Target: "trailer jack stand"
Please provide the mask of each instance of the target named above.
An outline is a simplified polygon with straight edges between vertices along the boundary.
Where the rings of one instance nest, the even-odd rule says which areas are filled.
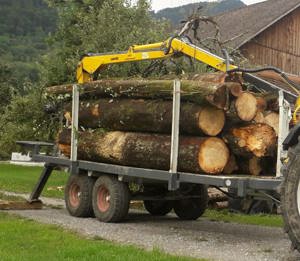
[[[29,203],[33,203],[40,202],[39,198],[50,176],[51,175],[54,168],[54,166],[50,164],[45,164],[45,165],[39,179],[34,188],[28,200]]]

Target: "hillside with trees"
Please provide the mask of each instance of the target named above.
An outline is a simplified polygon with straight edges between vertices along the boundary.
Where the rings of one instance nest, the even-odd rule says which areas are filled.
[[[47,52],[48,48],[46,40],[50,33],[55,31],[56,27],[56,11],[48,6],[43,0],[0,0],[0,67],[3,69],[12,71],[14,88],[21,92],[24,92],[24,81],[37,82],[39,71],[37,64],[40,60],[41,56]]]

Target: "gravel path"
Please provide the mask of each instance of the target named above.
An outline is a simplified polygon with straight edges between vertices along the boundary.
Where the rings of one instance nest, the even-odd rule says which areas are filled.
[[[219,222],[212,222],[201,218],[197,221],[179,221],[175,216],[171,215],[164,217],[153,217],[141,211],[130,211],[128,219],[125,223],[117,224],[107,224],[101,223],[92,218],[85,219],[81,218],[76,218],[69,216],[65,209],[44,209],[42,210],[9,211],[12,213],[44,223],[53,224],[69,229],[73,230],[89,237],[99,237],[105,239],[127,244],[134,244],[149,249],[156,247],[172,254],[204,258],[223,261],[260,260],[269,261],[284,260],[293,261],[300,260],[300,255],[289,251],[290,243],[280,228],[270,228],[248,225],[243,225]]]
[[[271,228],[259,226],[234,224],[235,223],[213,222],[203,218],[196,221],[181,221],[171,214],[165,217],[153,217],[143,211],[131,210],[126,222],[118,224],[108,224],[102,223],[93,218],[75,218],[70,216],[65,209],[56,209],[46,208],[42,210],[34,210],[8,211],[11,213],[40,222],[50,224],[54,224],[80,233],[89,237],[99,237],[104,239],[127,244],[134,244],[149,249],[158,248],[172,254],[202,258],[219,261],[275,261],[280,260],[293,261],[300,260],[300,254],[290,251],[290,241],[280,228]],[[63,207],[65,202],[59,199],[45,198],[41,198],[46,205]],[[0,191],[8,195],[28,198],[28,194],[23,194]]]

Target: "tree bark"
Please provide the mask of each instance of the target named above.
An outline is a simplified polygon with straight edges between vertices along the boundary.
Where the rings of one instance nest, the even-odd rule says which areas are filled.
[[[232,154],[231,154],[229,159],[223,171],[224,174],[231,174],[238,170],[239,168],[236,161],[236,157]]]
[[[114,98],[118,97],[133,98],[158,99],[158,98],[165,99],[172,99],[173,95],[173,80],[100,80],[80,85],[81,95],[87,95],[90,97],[109,97]],[[198,104],[209,103],[221,109],[226,109],[229,107],[228,100],[228,93],[231,87],[227,87],[227,83],[220,83],[199,81],[183,80],[181,82],[181,99],[184,101],[190,101]],[[72,91],[72,85],[63,85],[61,86],[56,86],[47,88],[47,93],[57,95],[61,94],[69,96]]]
[[[102,128],[110,130],[145,132],[164,133],[171,133],[172,121],[172,101],[153,100],[133,99],[100,99],[96,101],[87,101],[81,102],[79,114],[79,124],[85,128]],[[193,103],[182,103],[180,111],[180,130],[181,134],[186,134],[216,136],[221,132],[224,126],[225,120],[225,115],[224,111],[208,105],[204,106],[200,106]],[[71,122],[71,106],[67,105],[65,112],[65,118]]]
[[[115,132],[97,133],[83,132],[79,133],[79,142],[78,153],[79,159],[138,167],[168,170],[170,165],[170,136],[164,135],[123,132],[113,131]],[[203,138],[195,137],[180,137],[178,164],[178,170],[183,172],[216,174],[222,172],[229,158],[229,151],[226,145],[221,139],[214,137]],[[59,148],[65,156],[70,156],[70,130],[63,130],[58,137]]]
[[[249,159],[247,158],[239,158],[239,168],[241,173],[244,174],[249,174],[253,176],[259,176],[262,172],[263,170],[261,162],[261,158],[259,158],[255,156],[254,156]]]
[[[267,156],[275,154],[276,140],[276,134],[272,127],[265,124],[251,124],[244,127],[236,127],[229,130],[224,136],[224,140],[229,146],[232,152],[236,155],[245,156],[249,158],[254,156],[259,157]]]

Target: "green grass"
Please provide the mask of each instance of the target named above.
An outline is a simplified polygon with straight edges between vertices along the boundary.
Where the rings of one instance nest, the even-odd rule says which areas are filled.
[[[6,163],[0,163],[0,190],[4,190],[9,191],[23,193],[29,193],[31,192],[41,173],[43,167],[31,167],[14,165]],[[53,171],[52,175],[51,175],[43,192],[42,196],[52,197],[63,198],[63,190],[61,191],[58,190],[58,187],[65,186],[68,175],[69,174],[61,171]]]
[[[25,199],[21,197],[17,196],[14,196],[6,195],[0,192],[0,200],[9,201],[25,201]]]
[[[172,256],[164,253],[156,248],[152,251],[148,251],[132,246],[122,246],[100,239],[102,238],[87,239],[74,233],[67,231],[55,226],[49,225],[45,225],[6,214],[0,212],[0,252],[1,260],[28,260],[32,261],[49,260],[87,260],[91,261],[95,260],[108,261],[116,260],[129,261],[151,260],[156,261],[191,261],[196,259]]]
[[[274,227],[283,227],[283,221],[281,216],[279,215],[258,214],[256,215],[247,215],[243,214],[231,213],[227,210],[216,210],[208,209],[203,216],[204,217],[212,221],[219,221],[243,224],[259,225],[263,226]]]

